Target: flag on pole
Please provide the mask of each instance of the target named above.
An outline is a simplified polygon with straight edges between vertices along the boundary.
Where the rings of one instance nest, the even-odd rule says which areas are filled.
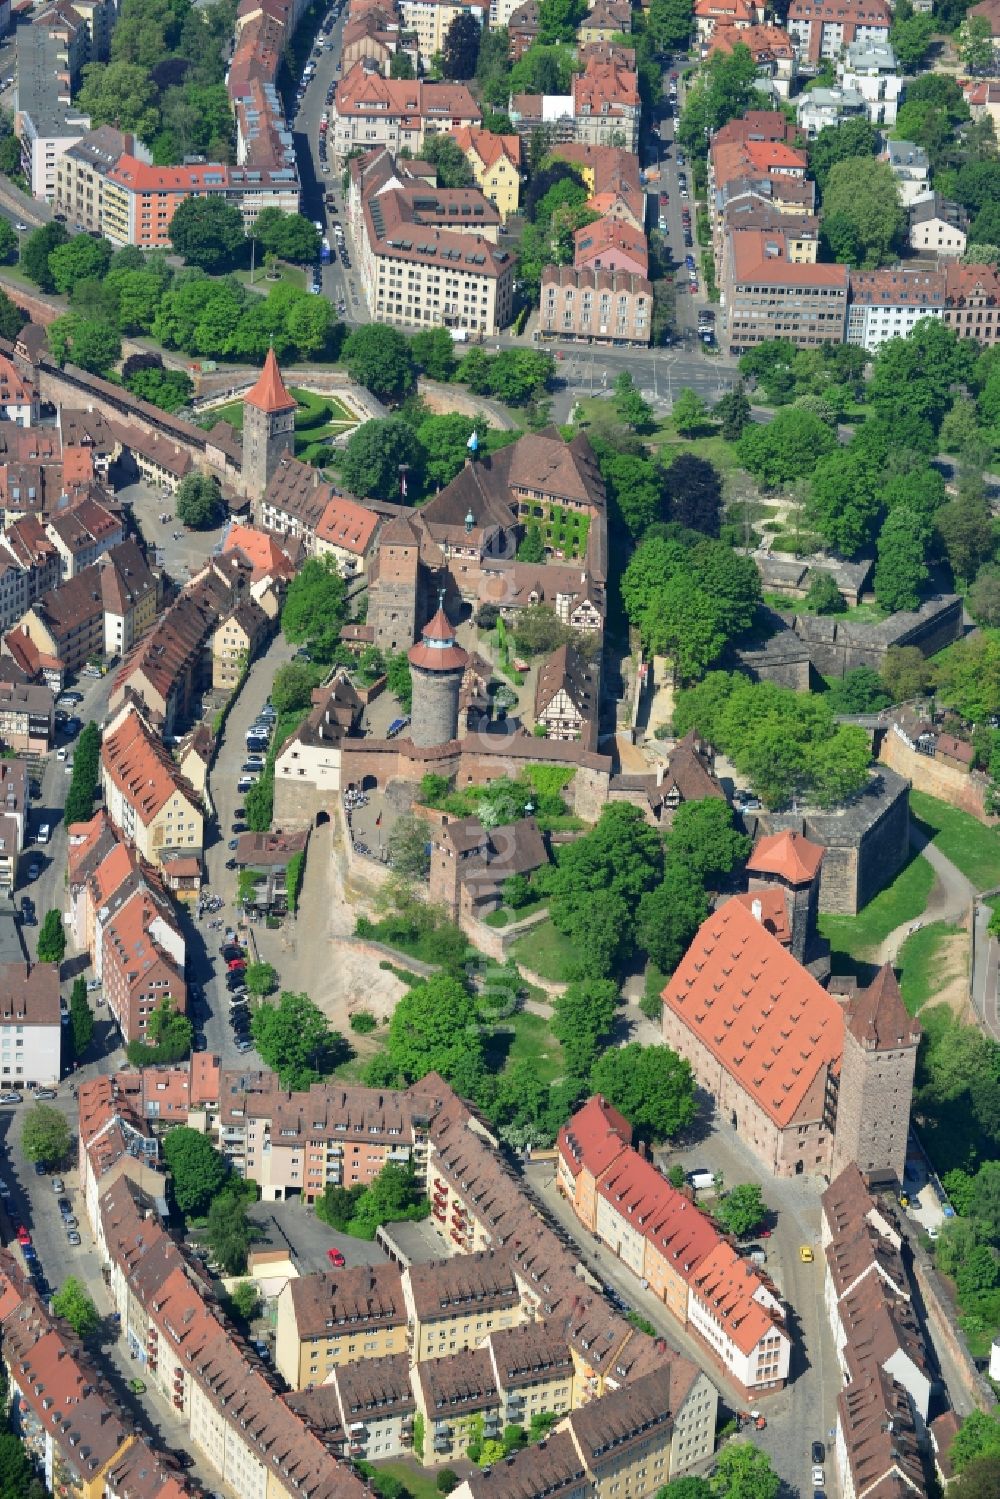
[[[467,448],[474,453],[478,450],[478,436],[477,431],[474,430],[467,441]]]
[[[404,498],[407,494],[407,486],[406,477],[405,473],[401,475],[401,485],[400,492]]]
[[[375,824],[376,828],[380,828],[382,821],[382,813],[380,812],[377,818]]]

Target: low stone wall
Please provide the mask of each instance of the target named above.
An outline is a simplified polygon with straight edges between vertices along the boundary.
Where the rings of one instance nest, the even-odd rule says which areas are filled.
[[[27,312],[33,322],[46,327],[63,313],[47,299],[26,289],[21,282],[0,272],[0,286],[16,304]]]
[[[503,409],[487,398],[475,396],[462,387],[430,381],[421,376],[418,381],[418,393],[433,414],[443,414],[454,412],[474,418],[481,414],[488,418],[491,426],[498,430],[515,430],[516,424]],[[458,346],[459,353],[463,346]]]
[[[475,947],[488,956],[504,963],[518,939],[546,920],[548,916],[547,910],[541,910],[520,921],[501,928],[493,927],[472,917],[461,916],[460,925]],[[559,993],[564,986],[560,986]]]
[[[979,1373],[961,1332],[954,1323],[953,1314],[943,1301],[937,1282],[937,1274],[922,1247],[910,1239],[913,1272],[923,1301],[928,1320],[933,1326],[935,1338],[945,1345],[961,1376],[966,1392],[978,1408],[985,1412],[991,1411],[996,1403],[995,1394],[985,1377]]]
[[[884,736],[879,756],[882,762],[911,781],[913,788],[933,796],[971,815],[988,826],[996,826],[1000,819],[987,813],[985,806],[987,778],[978,772],[969,773],[914,750],[891,727]]]

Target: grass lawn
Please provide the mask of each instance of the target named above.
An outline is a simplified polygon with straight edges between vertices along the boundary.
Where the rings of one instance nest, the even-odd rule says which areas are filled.
[[[551,981],[564,982],[568,980],[568,967],[575,959],[575,950],[572,943],[555,929],[549,919],[518,940],[511,952],[517,964]]]
[[[858,959],[870,958],[878,946],[890,932],[907,921],[916,920],[924,910],[934,881],[934,873],[928,861],[920,855],[910,861],[892,883],[878,894],[857,916],[822,914],[819,918],[820,932],[830,941],[834,952]],[[844,971],[835,964],[835,971]]]
[[[510,907],[504,906],[484,918],[484,924],[499,929],[515,924],[533,915],[547,904],[547,897],[539,897],[514,910]]]
[[[962,933],[962,928],[939,921],[930,924],[908,937],[903,944],[898,955],[898,965],[901,971],[900,984],[902,994],[908,1013],[915,1016],[941,988],[943,983],[954,976],[955,965],[950,952],[952,945],[949,939]]]
[[[350,430],[357,424],[355,417],[338,397],[322,395],[296,387],[290,387],[290,393],[297,401],[295,444],[295,454],[301,461],[310,462],[318,449],[330,445],[336,437]],[[243,426],[243,401],[236,401],[213,409],[206,414],[201,424],[208,429],[217,421],[228,421],[240,432]]]
[[[503,1022],[496,1028],[501,1031],[513,1029],[513,1038],[507,1056],[507,1065],[522,1061],[529,1062],[536,1077],[550,1085],[563,1075],[564,1070],[562,1049],[561,1045],[551,1033],[549,1021],[541,1016],[522,1011],[508,1021]]]
[[[441,1494],[436,1485],[436,1470],[424,1470],[416,1465],[400,1461],[381,1461],[374,1465],[379,1472],[390,1476],[402,1483],[413,1499],[441,1499]],[[432,1439],[428,1432],[425,1436],[425,1442]]]
[[[981,891],[1000,884],[1000,837],[996,830],[986,827],[971,816],[923,792],[911,791],[910,804],[912,815],[944,855]]]
[[[254,270],[253,290],[264,295],[274,286],[283,281],[301,290],[305,290],[305,269],[281,261],[276,268],[277,274],[269,278],[261,265],[257,264]],[[250,287],[250,272],[248,268],[234,272],[235,279]]]

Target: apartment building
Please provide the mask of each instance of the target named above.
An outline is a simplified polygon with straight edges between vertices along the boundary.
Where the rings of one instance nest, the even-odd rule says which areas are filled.
[[[158,866],[166,850],[200,853],[203,843],[203,812],[196,795],[184,779],[161,739],[147,724],[135,706],[128,706],[114,719],[110,731],[105,734],[101,751],[101,776],[105,805],[112,822],[148,864]]]
[[[693,11],[698,40],[703,43],[708,41],[719,27],[740,30],[747,30],[764,18],[752,0],[695,0]]]
[[[286,542],[300,542],[305,555],[314,554],[317,529],[334,494],[333,487],[324,482],[318,469],[287,456],[282,456],[272,474],[259,504],[259,525]]]
[[[395,154],[406,147],[418,158],[426,134],[449,133],[481,124],[481,111],[464,84],[395,80],[383,78],[369,61],[360,61],[341,80],[330,113],[329,141],[334,170],[339,171],[355,146],[369,151],[384,147]]]
[[[802,60],[815,64],[825,59],[836,59],[844,49],[855,43],[888,44],[892,13],[886,0],[791,0],[788,11],[787,24],[789,33],[800,49]]]
[[[800,349],[845,341],[849,278],[847,266],[796,263],[789,255],[789,242],[777,233],[758,231],[731,236],[724,247],[723,274],[720,288],[725,314],[725,335],[730,353],[739,354],[768,339],[785,338]]]
[[[550,1411],[560,1416],[574,1407],[574,1364],[564,1337],[552,1323],[522,1322],[516,1326],[492,1331],[481,1344],[489,1354],[493,1379],[501,1398],[502,1424],[521,1424],[527,1427],[535,1415]]]
[[[582,226],[574,233],[574,270],[622,272],[641,278],[647,278],[649,266],[648,244],[644,233],[621,220],[603,218],[594,223]]]
[[[443,51],[450,26],[460,16],[471,16],[481,28],[485,25],[489,11],[489,0],[474,4],[472,0],[398,0],[403,32],[415,34],[420,55],[426,66],[436,53]]]
[[[27,841],[26,833],[29,801],[29,787],[28,768],[25,762],[11,759],[0,760],[0,894],[12,895],[17,883],[19,857]]]
[[[40,1477],[55,1492],[75,1495],[82,1499],[104,1499],[106,1475],[115,1470],[136,1439],[102,1392],[102,1382],[67,1326],[53,1317],[11,1255],[5,1251],[0,1258],[0,1326],[2,1330],[2,1358],[7,1381],[10,1425]]]
[[[599,1096],[585,1104],[559,1134],[557,1183],[583,1224],[605,1242],[636,1277],[651,1286],[682,1325],[691,1327],[740,1387],[756,1397],[781,1388],[788,1374],[791,1345],[782,1305],[769,1281],[725,1242],[713,1224],[631,1147],[631,1127]]]
[[[411,1265],[403,1274],[403,1292],[409,1324],[410,1346],[413,1359],[418,1362],[477,1347],[488,1333],[520,1323],[524,1315],[519,1289],[507,1258],[490,1249],[469,1255]]]
[[[615,147],[637,153],[640,116],[640,105],[636,73],[615,62],[604,62],[590,56],[583,73],[573,75],[572,94],[575,141],[584,144]]]
[[[19,27],[17,45],[17,92],[14,129],[21,147],[21,167],[33,197],[50,202],[54,199],[58,161],[87,131],[90,121],[71,101],[82,57],[83,27],[76,28],[70,45],[57,27],[50,30],[39,15],[37,23]]]
[[[928,197],[916,200],[909,208],[909,241],[911,248],[920,253],[934,254],[938,257],[960,257],[966,253],[968,217],[959,204],[945,200],[941,194],[932,193]]]
[[[945,315],[946,277],[943,271],[898,270],[869,271],[850,271],[846,341],[874,352],[888,339],[907,336],[923,318],[941,318]]]
[[[25,516],[9,523],[0,535],[0,548],[14,559],[24,584],[24,603],[20,613],[58,583],[60,572],[58,554],[46,536],[41,522],[36,516]],[[4,608],[4,626],[10,621]]]
[[[125,639],[134,639],[151,625],[156,613],[158,586],[137,543],[132,539],[115,544],[99,561],[84,568],[42,595],[25,613],[20,626],[39,651],[57,659],[66,673],[78,672],[91,658],[117,653]]]
[[[646,194],[640,181],[638,159],[635,154],[618,148],[568,142],[554,146],[552,153],[556,159],[569,162],[577,169],[591,194],[585,206],[603,218],[625,221],[641,232],[645,227],[646,209]]]
[[[842,86],[854,90],[864,98],[870,123],[877,126],[891,126],[895,124],[900,97],[903,89],[903,79],[893,48],[886,42],[856,42],[847,46],[842,57],[837,60],[837,77]]]
[[[58,1083],[61,1075],[61,1017],[58,966],[50,963],[0,963],[0,1089],[25,1088]]]
[[[47,753],[52,746],[54,723],[54,695],[47,686],[21,682],[0,682],[0,740],[5,748],[24,754],[34,755]]]
[[[61,212],[75,229],[101,234],[104,221],[104,191],[107,175],[124,155],[136,155],[137,143],[134,136],[106,124],[87,132],[57,160],[53,206],[57,212]]]
[[[219,624],[212,637],[212,685],[215,690],[232,691],[238,684],[242,675],[269,639],[273,623],[262,607],[251,597],[239,603]]]
[[[925,149],[905,140],[890,140],[886,143],[885,158],[894,176],[902,205],[907,208],[915,202],[927,196],[931,191],[929,179],[930,170],[928,153]]]
[[[324,1385],[286,1396],[288,1407],[310,1421],[341,1446],[344,1456],[354,1461],[369,1461],[413,1455],[413,1420],[416,1409],[407,1354],[398,1354],[335,1366]]]
[[[275,1352],[275,1366],[291,1388],[297,1390],[325,1383],[336,1366],[407,1353],[407,1316],[400,1269],[392,1263],[343,1269],[330,1274],[318,1274],[290,1279],[278,1295]]]
[[[493,337],[511,320],[515,263],[510,252],[496,244],[499,214],[480,192],[436,192],[425,187],[393,185],[399,166],[385,150],[351,160],[348,212],[360,251],[361,279],[374,320],[400,326],[439,326],[463,328],[475,335]]]
[[[220,1147],[240,1174],[259,1183],[263,1200],[282,1200],[299,1196],[311,1203],[324,1193],[327,1184],[348,1187],[367,1184],[389,1161],[400,1165],[414,1158],[422,1163],[425,1135],[403,1093],[320,1083],[303,1092],[282,1092],[273,1073],[266,1073],[252,1082],[237,1076],[221,1099],[218,1125]]]
[[[135,1040],[147,1041],[150,1018],[157,1009],[166,1004],[177,1013],[186,1013],[187,991],[183,965],[157,938],[171,930],[162,920],[159,904],[153,901],[147,888],[139,887],[111,916],[100,922],[102,959],[101,970],[104,997],[125,1043]]]
[[[587,267],[547,266],[542,272],[539,325],[543,337],[578,338],[591,343],[645,347],[651,342],[653,303],[652,285],[646,276],[623,270],[601,270]]]
[[[707,57],[718,53],[729,55],[737,45],[745,46],[750,50],[756,65],[757,77],[766,82],[771,93],[781,99],[788,99],[798,72],[798,49],[782,26],[758,25],[739,27],[717,21],[707,44]]]
[[[616,36],[629,33],[632,28],[632,12],[627,0],[596,0],[577,28],[577,41],[581,46],[608,43]]]
[[[468,1349],[463,1352],[422,1362],[413,1369],[413,1386],[417,1409],[425,1422],[424,1464],[428,1466],[437,1466],[461,1457],[476,1433],[481,1430],[483,1440],[498,1440],[502,1429],[501,1398],[493,1379],[491,1358],[486,1349]]]
[[[364,574],[373,554],[380,520],[376,513],[345,497],[334,495],[328,502],[316,527],[314,548],[317,556],[332,555],[342,576],[347,579]]]
[[[13,360],[0,354],[0,416],[4,420],[27,428],[38,422],[40,411],[39,393],[33,382],[25,378]]]
[[[503,135],[480,129],[466,128],[455,133],[455,140],[472,168],[478,186],[486,197],[496,206],[504,222],[518,211],[520,187],[521,141],[518,135]]]
[[[74,577],[84,569],[91,566],[110,549],[124,541],[124,525],[121,516],[113,513],[94,499],[86,498],[71,507],[57,510],[45,524],[45,534],[59,555],[62,580]]]
[[[973,338],[985,348],[992,348],[1000,339],[1000,271],[995,267],[956,264],[952,262],[946,268],[944,322],[963,338]]]
[[[539,0],[523,0],[523,4],[515,5],[512,0],[492,0],[491,9],[491,25],[503,24],[492,20],[492,10],[504,10],[509,12],[508,26],[509,44],[509,54],[512,61],[516,62],[537,42],[540,32]]]

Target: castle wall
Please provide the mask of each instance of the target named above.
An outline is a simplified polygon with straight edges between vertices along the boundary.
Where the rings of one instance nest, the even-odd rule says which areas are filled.
[[[819,911],[854,915],[900,872],[909,855],[909,783],[889,768],[871,775],[868,790],[846,805],[828,811],[811,807],[798,812],[758,813],[755,825],[757,834],[793,828],[825,848],[820,877]]]
[[[987,778],[978,773],[962,770],[939,759],[919,753],[907,745],[891,727],[883,737],[879,757],[882,762],[909,779],[915,789],[934,796],[967,813],[989,826],[995,826],[1000,819],[987,813],[986,802]]]
[[[807,647],[814,666],[825,676],[840,676],[863,665],[880,671],[887,652],[892,647],[916,647],[926,656],[932,655],[958,639],[962,628],[962,600],[953,594],[926,600],[917,611],[903,611],[882,622],[868,625],[844,616],[820,616],[804,613],[796,615],[791,623],[795,633]]]

